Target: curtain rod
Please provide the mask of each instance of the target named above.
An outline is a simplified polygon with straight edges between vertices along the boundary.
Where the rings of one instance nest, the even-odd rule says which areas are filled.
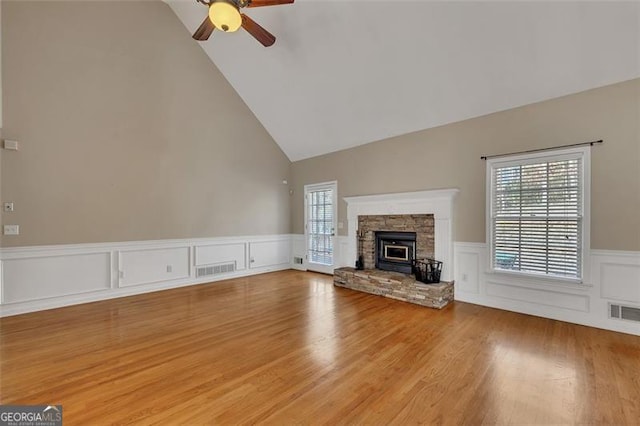
[[[516,152],[511,153],[495,154],[497,155],[480,156],[481,160],[486,160],[492,158],[507,156],[519,154],[524,154],[545,151],[571,147],[581,146],[588,145],[592,146],[595,144],[602,144],[604,140],[593,141],[573,144],[564,145],[560,146],[545,148],[536,149]]]

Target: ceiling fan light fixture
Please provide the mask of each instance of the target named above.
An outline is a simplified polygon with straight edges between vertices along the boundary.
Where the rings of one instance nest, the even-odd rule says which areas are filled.
[[[242,23],[242,19],[239,10],[235,6],[228,2],[223,0],[219,0],[212,3],[209,7],[209,18],[216,28],[226,32],[233,32],[239,29]]]

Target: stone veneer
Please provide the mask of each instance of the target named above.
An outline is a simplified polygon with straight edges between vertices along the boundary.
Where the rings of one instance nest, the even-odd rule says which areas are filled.
[[[416,304],[433,308],[442,309],[450,302],[454,300],[453,282],[442,282],[434,284],[425,284],[415,280],[412,276],[396,272],[366,269],[361,271],[350,267],[334,269],[334,285]]]
[[[405,214],[403,215],[358,215],[358,232],[362,237],[362,253],[364,260],[364,269],[375,269],[375,231],[381,231],[404,232],[416,232],[416,258],[434,258],[434,214]]]

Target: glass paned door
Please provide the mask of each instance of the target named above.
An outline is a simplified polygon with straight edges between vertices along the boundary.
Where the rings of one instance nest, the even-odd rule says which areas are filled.
[[[336,220],[336,199],[337,193],[336,182],[305,186],[305,231],[308,269],[325,273],[333,273],[334,261],[335,222]]]

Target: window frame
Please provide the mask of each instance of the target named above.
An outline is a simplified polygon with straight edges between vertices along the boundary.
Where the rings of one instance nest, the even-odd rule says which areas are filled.
[[[590,239],[590,209],[591,171],[590,146],[564,149],[558,149],[541,152],[503,156],[486,160],[486,232],[489,252],[488,257],[488,273],[504,275],[541,280],[556,283],[582,284],[589,282],[590,274],[589,262]],[[580,260],[581,273],[579,278],[565,277],[543,273],[500,269],[495,267],[494,223],[493,219],[494,197],[494,169],[499,168],[522,165],[546,163],[556,161],[568,160],[571,159],[582,159],[581,179],[582,189],[581,196],[582,218],[580,230],[581,235]]]

